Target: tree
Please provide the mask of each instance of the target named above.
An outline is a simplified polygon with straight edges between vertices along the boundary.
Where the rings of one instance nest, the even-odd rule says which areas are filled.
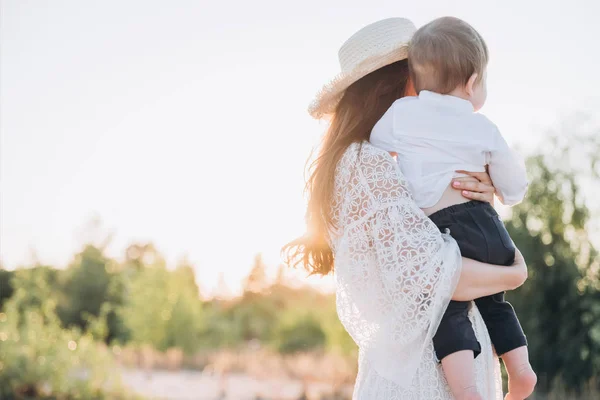
[[[195,268],[187,258],[183,258],[185,259],[180,260],[175,269],[174,274],[190,293],[195,293],[198,298],[200,295],[200,290],[196,280]]]
[[[15,271],[12,283],[14,294],[6,303],[0,318],[0,399],[41,398],[54,398],[58,399],[77,398],[122,398],[117,393],[121,388],[115,376],[116,370],[109,353],[101,350],[93,340],[93,336],[89,334],[82,334],[78,328],[64,329],[55,311],[54,289],[49,279],[56,270],[37,268],[23,268]],[[81,377],[74,378],[81,371],[86,371]],[[103,393],[109,386],[111,393]]]
[[[125,250],[125,260],[124,269],[128,271],[138,271],[144,268],[145,266],[158,264],[160,263],[165,263],[160,254],[152,243],[133,243]]]
[[[185,264],[180,266],[171,272],[166,268],[163,258],[158,256],[147,260],[156,262],[149,265],[143,264],[142,268],[133,278],[131,283],[128,297],[119,315],[124,320],[134,342],[138,344],[148,344],[160,350],[165,350],[170,347],[179,347],[189,354],[194,351],[200,346],[200,334],[202,329],[203,315],[202,304],[200,300],[193,269],[190,265]]]
[[[507,298],[514,306],[528,338],[531,362],[539,377],[538,390],[548,392],[556,381],[562,381],[569,389],[578,390],[594,376],[600,375],[600,313],[598,283],[599,258],[588,233],[590,222],[590,211],[586,205],[581,183],[592,181],[598,186],[597,162],[600,155],[600,146],[596,137],[570,137],[567,141],[564,134],[549,141],[551,146],[528,160],[530,187],[525,201],[512,209],[512,217],[507,223],[507,228],[516,244],[523,254],[529,267],[529,278],[523,287],[507,294]]]
[[[255,293],[259,293],[266,289],[269,284],[266,277],[266,267],[263,261],[261,254],[257,254],[255,257],[253,266],[249,274],[245,280],[243,289],[245,293],[250,292]]]
[[[171,274],[168,287],[169,295],[169,300],[172,304],[171,313],[171,317],[167,325],[166,340],[166,347],[180,347],[184,352],[191,353],[197,350],[200,345],[200,334],[202,330],[204,321],[203,316],[202,302],[199,297],[199,290],[195,278],[194,269],[189,263],[185,262],[177,267]]]
[[[17,294],[20,296],[15,301],[16,309],[20,314],[24,313],[26,309],[32,308],[37,309],[44,308],[50,305],[55,306],[57,294],[57,279],[58,271],[48,266],[38,266],[30,268],[20,268],[15,271],[12,276],[11,285],[14,289],[13,295],[11,299]]]
[[[159,264],[147,266],[134,276],[130,284],[127,298],[119,313],[131,334],[132,341],[139,344],[149,344],[161,350],[166,349],[166,326],[171,315],[171,304],[169,300],[168,286],[169,274],[164,264]]]
[[[12,276],[13,278],[14,272],[12,271],[8,271],[4,269],[0,265],[0,311],[4,304],[12,295],[14,290],[11,284]]]
[[[111,340],[116,337],[123,337],[123,328],[116,311],[123,304],[123,296],[122,283],[118,274],[116,263],[104,255],[103,249],[88,244],[81,252],[76,255],[74,260],[65,271],[62,294],[58,311],[64,326],[76,326],[85,331],[90,320],[101,315],[103,310],[107,318],[109,332],[107,340]]]
[[[228,313],[235,324],[237,336],[239,340],[248,341],[255,339],[265,342],[271,339],[273,331],[278,319],[277,309],[272,299],[265,295],[251,292],[246,294],[231,307]]]
[[[317,318],[310,314],[306,314],[295,318],[282,321],[276,332],[276,345],[278,350],[282,353],[292,353],[302,351],[308,351],[324,347],[326,340],[326,336]]]

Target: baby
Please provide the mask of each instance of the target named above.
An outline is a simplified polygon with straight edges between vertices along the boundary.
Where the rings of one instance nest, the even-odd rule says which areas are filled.
[[[409,50],[409,65],[411,77],[418,97],[406,97],[396,101],[372,129],[370,141],[373,145],[398,154],[399,165],[412,191],[415,201],[442,231],[448,230],[457,242],[464,257],[488,263],[509,266],[514,263],[515,247],[506,229],[492,205],[486,202],[468,201],[449,185],[459,170],[482,172],[487,169],[502,203],[506,205],[515,205],[523,199],[528,185],[524,164],[510,149],[496,126],[478,111],[486,100],[486,70],[488,59],[487,46],[478,32],[465,22],[451,17],[445,17],[433,21],[419,29],[412,39]],[[470,302],[451,301],[433,339],[436,354],[441,363],[451,390],[457,399],[481,399],[475,386],[474,361],[481,349],[468,317]],[[496,354],[501,355],[509,375],[509,400],[524,399],[532,393],[537,379],[528,361],[527,341],[512,306],[504,300],[504,292],[474,300],[487,326]]]

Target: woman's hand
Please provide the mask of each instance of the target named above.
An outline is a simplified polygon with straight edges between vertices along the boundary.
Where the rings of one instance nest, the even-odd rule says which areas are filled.
[[[467,175],[466,177],[454,178],[452,182],[452,187],[461,191],[462,196],[471,200],[475,200],[487,202],[493,205],[495,189],[493,185],[490,177],[487,172],[476,172],[462,171],[455,171]]]

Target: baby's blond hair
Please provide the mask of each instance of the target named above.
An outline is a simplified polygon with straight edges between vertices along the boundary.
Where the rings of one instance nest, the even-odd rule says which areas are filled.
[[[488,49],[481,35],[469,24],[457,18],[451,17],[441,17],[421,27],[414,35],[409,46],[408,58],[409,62],[410,75],[417,93],[424,89],[442,94],[448,94],[458,87],[466,84],[474,73],[478,74],[477,81],[482,80],[488,61]]]

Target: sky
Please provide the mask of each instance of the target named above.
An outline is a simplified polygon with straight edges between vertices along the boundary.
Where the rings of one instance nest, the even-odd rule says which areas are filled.
[[[158,1],[148,0],[60,1],[2,0],[0,14],[0,261],[10,269],[35,259],[61,267],[66,265],[86,241],[112,236],[107,253],[118,258],[130,243],[152,241],[172,265],[184,257],[196,265],[198,282],[210,294],[221,275],[235,293],[258,251],[272,268],[280,262],[279,247],[303,232],[304,198],[304,164],[327,126],[310,118],[305,110],[317,91],[338,72],[337,49],[353,32],[376,20],[395,16],[409,18],[418,26],[440,16],[453,15],[469,22],[483,35],[491,52],[488,73],[488,100],[482,111],[498,125],[509,143],[526,153],[544,140],[544,131],[576,112],[593,113],[600,105],[600,54],[596,51],[600,25],[594,17],[600,14],[600,3],[594,0],[554,1],[320,1]],[[90,231],[90,220],[102,220],[101,230]]]

